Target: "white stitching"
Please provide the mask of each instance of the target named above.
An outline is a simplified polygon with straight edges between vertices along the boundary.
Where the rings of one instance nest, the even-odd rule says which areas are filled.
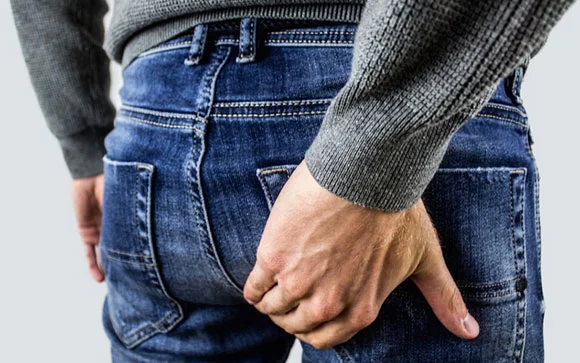
[[[277,39],[264,40],[264,45],[277,44],[275,45],[282,44],[354,44],[354,41],[342,40],[319,40],[297,39],[293,40]],[[191,42],[182,42],[178,43],[174,43],[169,45],[164,45],[153,48],[138,55],[138,58],[143,57],[160,52],[187,48],[191,46]],[[215,45],[234,44],[239,44],[239,39],[219,39],[214,41]]]
[[[183,114],[179,113],[163,112],[157,111],[136,107],[126,105],[122,105],[121,108],[130,111],[151,115],[156,116],[173,118],[184,119],[192,119],[201,121],[205,121],[204,119],[196,115]]]
[[[522,122],[521,122],[511,119],[498,116],[489,114],[481,113],[480,113],[475,116],[484,117],[505,121],[519,125],[527,128],[529,126]]]
[[[268,40],[264,42],[266,43],[264,44],[276,43],[285,43],[290,44],[294,43],[307,44],[351,44],[355,43],[352,41],[330,40]]]
[[[494,108],[507,111],[519,113],[518,114],[523,117],[527,117],[527,115],[528,114],[524,113],[518,109],[513,107],[505,106],[492,103],[488,103],[485,107]]]
[[[277,40],[268,40],[264,41],[264,45],[269,45],[276,44],[274,45],[285,44],[354,44],[353,41],[329,40]],[[214,42],[216,45],[233,44],[238,44],[240,40],[234,39],[221,39]]]
[[[355,34],[355,32],[353,31],[298,31],[294,32],[290,31],[276,31],[272,32],[269,32],[269,34],[286,34],[290,35],[299,34],[317,35],[332,34]]]
[[[324,111],[318,111],[296,112],[283,112],[279,113],[261,114],[214,114],[210,116],[217,117],[233,117],[237,118],[242,117],[264,117],[287,116],[292,116],[315,115],[322,115],[326,113],[325,109]]]
[[[217,103],[213,105],[217,108],[230,107],[264,107],[287,106],[313,105],[318,104],[325,104],[330,103],[332,99],[322,99],[318,100],[297,100],[275,101],[258,101],[236,102],[227,102]]]
[[[191,41],[187,42],[182,42],[165,45],[163,45],[153,48],[138,55],[138,57],[142,57],[159,52],[164,51],[175,49],[187,48],[191,46]]]
[[[203,134],[202,130],[194,126],[178,125],[169,125],[162,123],[146,120],[138,118],[125,115],[119,116],[119,120],[123,120],[123,118],[125,118],[139,122],[140,122],[157,126],[169,128],[193,130],[199,132],[201,134]]]

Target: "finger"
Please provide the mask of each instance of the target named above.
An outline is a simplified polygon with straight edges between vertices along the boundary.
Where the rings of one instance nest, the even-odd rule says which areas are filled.
[[[262,298],[258,303],[254,305],[257,310],[264,314],[269,315],[279,315],[287,313],[298,306],[298,300],[294,297],[289,296],[281,286],[277,284],[264,294]]]
[[[248,303],[252,304],[256,304],[260,302],[264,294],[270,290],[276,283],[275,275],[271,273],[262,268],[260,263],[258,261],[254,267],[247,280],[244,287],[244,297]]]
[[[91,275],[95,281],[100,282],[104,281],[104,272],[98,261],[96,250],[96,246],[98,245],[100,236],[100,224],[95,224],[88,226],[80,226],[79,230],[84,247],[85,257]],[[95,218],[96,220],[100,220],[100,215],[99,218]]]
[[[85,244],[85,254],[87,262],[89,267],[89,271],[93,279],[98,282],[102,282],[104,279],[104,273],[97,261],[97,257],[95,249],[95,246]]]
[[[270,319],[277,325],[284,329],[287,332],[291,334],[303,334],[311,332],[316,329],[321,325],[334,319],[341,315],[345,309],[345,305],[336,303],[331,303],[324,301],[314,302],[314,300],[310,299],[300,301],[299,305],[293,310],[283,315],[270,315]]]
[[[469,313],[461,294],[448,269],[444,261],[440,250],[429,252],[427,253],[431,255],[425,258],[433,259],[430,267],[411,277],[411,278],[425,297],[437,317],[446,328],[454,334],[464,339],[472,339],[478,336],[479,332],[479,326],[477,322]]]
[[[355,318],[352,312],[355,310],[349,309],[342,312],[339,316],[332,320],[322,323],[314,329],[308,332],[294,334],[298,339],[311,345],[317,349],[328,349],[345,342],[351,339],[358,332],[370,324],[376,317]]]

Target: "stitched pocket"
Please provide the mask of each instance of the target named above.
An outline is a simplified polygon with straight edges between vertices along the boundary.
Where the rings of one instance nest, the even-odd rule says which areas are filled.
[[[269,210],[271,210],[276,199],[280,192],[292,173],[299,164],[284,164],[282,165],[277,165],[260,168],[257,169],[256,174],[260,182],[260,184],[264,192]]]
[[[421,293],[410,280],[403,282],[387,299],[377,320],[359,333],[350,341],[335,348],[343,361],[421,361],[444,345],[446,349],[443,355],[450,361],[474,361],[513,362],[521,358],[524,345],[526,272],[524,222],[526,168],[492,167],[488,168],[439,168],[423,195],[424,202],[439,235],[446,262],[470,310],[479,322],[481,329],[479,338],[471,342],[454,338],[435,317]],[[269,208],[273,205],[284,184],[295,168],[294,163],[261,168],[256,171]],[[389,342],[388,350],[384,345],[385,340]]]
[[[180,305],[168,295],[162,281],[155,255],[151,218],[153,193],[153,183],[155,168],[153,164],[136,161],[124,161],[112,160],[106,154],[103,158],[104,166],[103,214],[100,243],[101,260],[105,273],[108,292],[106,299],[107,308],[112,325],[119,339],[129,348],[133,348],[155,334],[170,331],[183,317]]]

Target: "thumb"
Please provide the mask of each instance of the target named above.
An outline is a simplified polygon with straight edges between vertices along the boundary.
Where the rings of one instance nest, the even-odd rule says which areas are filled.
[[[458,288],[451,275],[445,263],[439,246],[436,248],[429,248],[424,261],[428,268],[420,268],[416,274],[411,277],[413,281],[418,287],[442,324],[451,332],[461,338],[466,339],[472,339],[478,336],[479,332],[479,325],[475,319],[469,313]]]

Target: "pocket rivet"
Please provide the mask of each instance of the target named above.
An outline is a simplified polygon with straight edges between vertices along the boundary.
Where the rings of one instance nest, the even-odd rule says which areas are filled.
[[[527,279],[525,278],[520,278],[516,283],[516,291],[521,293],[522,292],[527,288]]]

